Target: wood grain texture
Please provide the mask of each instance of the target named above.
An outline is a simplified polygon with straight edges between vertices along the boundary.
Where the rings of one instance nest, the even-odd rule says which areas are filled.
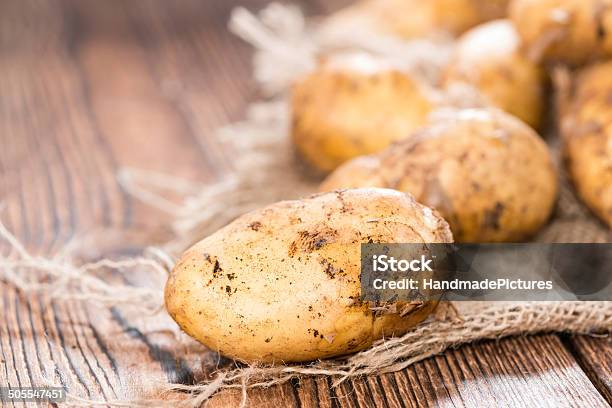
[[[81,244],[83,257],[93,259],[107,255],[130,255],[143,246],[164,239],[166,215],[133,199],[121,189],[115,175],[124,166],[160,171],[195,180],[210,181],[221,176],[232,159],[212,133],[217,126],[239,118],[247,102],[258,96],[250,75],[249,48],[225,31],[225,22],[237,1],[89,0],[7,0],[0,3],[0,200],[3,204],[0,218],[33,253],[52,254],[74,239]],[[351,380],[334,389],[327,378],[305,378],[280,386],[253,391],[249,400],[252,406],[340,407],[503,406],[605,406],[610,400],[610,341],[577,336],[566,339],[550,335],[505,340],[462,347],[416,364],[401,372]],[[217,356],[189,343],[177,342],[166,333],[164,323],[139,319],[114,309],[108,310],[73,302],[51,302],[44,296],[24,296],[8,285],[0,282],[0,385],[22,386],[43,384],[45,379],[64,386],[77,394],[94,399],[129,399],[150,393],[160,381],[191,383],[208,375],[219,363]],[[302,6],[310,13],[324,13],[347,1],[302,1]],[[211,407],[235,406],[241,395],[226,391],[212,399]],[[264,6],[265,0],[241,2],[253,10]],[[9,254],[7,245],[0,245],[1,254]]]
[[[438,406],[461,407],[502,406],[525,407],[560,407],[607,406],[605,399],[593,390],[593,386],[569,351],[564,348],[559,338],[553,334],[527,338],[510,338],[495,342],[485,342],[448,351],[442,355],[425,360],[399,372],[348,380],[335,389],[330,389],[331,381],[323,378],[304,378],[281,387],[275,387],[272,393],[268,389],[251,393],[252,400],[256,406],[271,407],[279,406],[279,401],[284,401],[281,406],[312,407],[364,407],[377,406],[395,408]],[[237,405],[240,400],[239,392],[223,394],[210,405],[216,407]]]
[[[570,336],[565,342],[566,346],[571,350],[577,360],[593,383],[609,404],[612,406],[612,337],[606,337]]]

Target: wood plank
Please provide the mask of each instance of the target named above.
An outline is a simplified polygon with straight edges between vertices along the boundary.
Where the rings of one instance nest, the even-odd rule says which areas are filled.
[[[464,346],[418,363],[399,372],[347,380],[336,388],[331,388],[331,379],[305,377],[293,383],[274,388],[274,392],[259,390],[249,392],[249,401],[255,406],[269,407],[280,406],[313,407],[368,407],[372,406],[395,408],[438,406],[461,407],[499,406],[526,407],[557,407],[561,406],[588,407],[607,407],[606,401],[597,391],[584,371],[555,334],[534,337],[509,338],[498,341],[488,341],[473,345]],[[239,405],[242,397],[239,391],[223,392],[213,399],[210,406],[218,407]]]
[[[0,64],[2,99],[0,114],[4,148],[0,150],[0,198],[6,208],[0,215],[9,228],[34,252],[47,253],[59,248],[72,238],[99,228],[132,228],[137,232],[146,224],[143,234],[150,244],[155,236],[155,224],[164,219],[163,215],[127,196],[116,182],[116,171],[124,165],[168,171],[184,177],[195,174],[204,181],[209,173],[208,164],[188,132],[183,132],[172,104],[163,102],[163,93],[157,82],[150,79],[148,69],[129,59],[124,66],[118,58],[115,65],[103,65],[117,55],[103,46],[115,40],[120,51],[125,40],[128,49],[138,51],[138,41],[130,35],[109,39],[113,26],[98,37],[87,35],[74,4],[67,2],[57,9],[51,6],[57,2],[39,2],[38,6],[57,11],[48,15],[35,13],[15,20],[49,30],[45,33],[34,32],[37,38],[27,38],[28,30],[23,28],[25,49],[3,49]],[[66,386],[74,392],[90,398],[133,398],[144,393],[143,384],[162,381],[190,381],[177,347],[170,351],[164,345],[170,341],[127,321],[118,313],[70,303],[48,303],[45,298],[32,297],[24,298],[3,283],[0,313],[5,319],[1,335],[3,371],[0,380],[3,385],[43,384],[43,377]],[[60,38],[66,41],[52,44],[44,58],[39,58],[37,46],[27,49],[30,42],[38,45],[47,38]],[[89,72],[85,56],[90,49],[94,49],[95,63],[107,69],[105,73]],[[100,245],[134,246],[133,238],[124,235],[118,243],[116,235]],[[134,102],[118,112],[129,116],[114,117],[105,103],[119,103]],[[29,3],[22,9],[13,1],[1,5],[22,14],[30,13]],[[158,140],[141,139],[135,129],[149,126],[145,135]],[[151,111],[140,112],[137,107],[150,105]],[[198,365],[202,358],[193,358],[191,364]],[[131,87],[133,79],[138,88]]]
[[[80,68],[86,85],[88,102],[90,107],[93,121],[119,163],[154,171],[171,170],[174,175],[194,179],[206,179],[211,170],[205,167],[208,159],[202,150],[193,148],[197,143],[195,136],[181,113],[166,95],[164,88],[166,80],[156,77],[157,59],[147,53],[142,43],[147,40],[141,38],[130,16],[129,3],[119,2],[110,6],[105,2],[84,2],[78,1],[71,4],[72,19],[79,22],[80,29],[73,39],[72,50],[76,65]]]
[[[571,351],[595,386],[612,407],[612,337],[608,336],[604,337],[595,337],[587,336],[573,335],[566,338],[565,343]]]
[[[1,220],[35,253],[52,253],[74,238],[94,233],[96,246],[103,247],[89,256],[126,255],[158,238],[158,227],[169,217],[129,197],[117,183],[116,174],[122,165],[144,168],[204,181],[222,176],[231,158],[211,133],[216,126],[240,117],[246,101],[257,96],[249,75],[249,48],[224,30],[231,7],[239,2],[186,0],[182,2],[109,0],[19,1],[0,2],[0,182]],[[45,377],[89,398],[134,398],[148,393],[157,381],[191,382],[208,374],[215,366],[215,356],[189,341],[178,343],[164,331],[164,323],[140,319],[110,310],[74,303],[49,302],[44,296],[24,297],[9,286],[0,282],[0,384],[18,385],[41,384]],[[488,403],[554,404],[564,400],[576,406],[598,406],[603,401],[589,379],[595,383],[610,378],[609,367],[585,372],[556,336],[538,336],[464,347],[414,365],[399,373],[351,380],[332,390],[330,379],[310,378],[250,393],[252,406],[384,406],[395,407],[433,405],[477,406]],[[214,398],[210,406],[226,406],[238,402],[241,396],[229,391]],[[302,2],[309,12],[316,13],[338,7],[339,2]],[[584,352],[579,362],[598,361],[591,353]],[[247,3],[254,10],[266,0]],[[0,245],[3,254],[9,253],[6,245]],[[122,232],[110,235],[111,228]]]

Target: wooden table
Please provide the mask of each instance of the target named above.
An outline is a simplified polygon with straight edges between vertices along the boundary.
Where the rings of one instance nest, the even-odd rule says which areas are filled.
[[[266,0],[184,0],[175,2],[160,0],[41,0],[37,1],[3,0],[0,5],[0,200],[4,203],[0,218],[34,254],[54,253],[74,237],[93,234],[106,237],[107,253],[128,254],[144,244],[163,239],[165,215],[140,203],[121,189],[115,174],[122,165],[159,171],[194,180],[212,181],[225,171],[229,159],[211,133],[216,126],[241,117],[246,102],[257,97],[250,75],[250,49],[224,29],[230,9],[239,2],[257,10]],[[351,380],[332,390],[330,379],[310,378],[251,393],[249,402],[254,406],[295,407],[381,406],[387,407],[440,406],[606,406],[612,402],[612,347],[610,339],[552,334],[508,339],[460,347],[396,373]],[[0,385],[22,386],[42,384],[42,376],[56,380],[78,394],[95,399],[134,398],[148,380],[190,382],[208,363],[205,357],[194,355],[150,329],[138,327],[121,313],[72,302],[47,302],[44,296],[25,296],[2,282],[0,308]],[[346,1],[312,0],[301,4],[308,13],[326,12]],[[216,396],[210,406],[235,406],[240,395],[230,392]],[[105,234],[111,230],[122,230],[122,234]],[[8,246],[2,245],[3,255],[8,255]]]

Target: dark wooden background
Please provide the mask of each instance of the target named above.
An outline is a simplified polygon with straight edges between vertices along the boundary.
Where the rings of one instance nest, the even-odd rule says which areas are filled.
[[[73,238],[88,235],[107,236],[105,253],[126,254],[138,247],[164,238],[164,215],[144,205],[123,192],[116,179],[116,172],[122,165],[155,170],[195,180],[212,181],[225,171],[229,159],[211,132],[218,125],[240,118],[246,103],[257,95],[250,73],[250,48],[228,33],[225,26],[231,7],[241,4],[255,10],[263,6],[266,0],[40,0],[36,1],[2,0],[0,4],[0,200],[3,204],[0,218],[34,254],[52,254]],[[249,402],[255,406],[284,407],[380,406],[385,407],[447,406],[606,406],[612,402],[612,346],[610,339],[552,334],[508,339],[460,347],[396,373],[351,380],[332,390],[328,378],[307,379],[251,393]],[[41,385],[44,377],[69,388],[72,392],[93,399],[134,398],[147,393],[150,381],[192,381],[211,361],[147,328],[140,327],[118,312],[71,302],[49,302],[42,296],[23,296],[6,283],[0,283],[0,385],[22,386]],[[337,8],[348,1],[305,0],[300,3],[309,14],[323,13]],[[228,392],[218,395],[210,406],[234,406],[240,401],[238,393]],[[124,232],[118,235],[104,232],[118,229]],[[0,246],[4,255],[9,255],[7,245]]]

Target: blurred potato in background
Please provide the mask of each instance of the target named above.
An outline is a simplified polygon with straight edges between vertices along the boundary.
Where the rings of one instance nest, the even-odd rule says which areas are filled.
[[[472,87],[484,97],[486,101],[499,108],[518,117],[536,129],[540,126],[544,110],[545,88],[544,84],[545,76],[544,71],[520,52],[520,40],[512,23],[508,20],[495,20],[470,29],[459,38],[455,52],[446,70],[443,81],[446,89],[458,84],[466,84]]]

